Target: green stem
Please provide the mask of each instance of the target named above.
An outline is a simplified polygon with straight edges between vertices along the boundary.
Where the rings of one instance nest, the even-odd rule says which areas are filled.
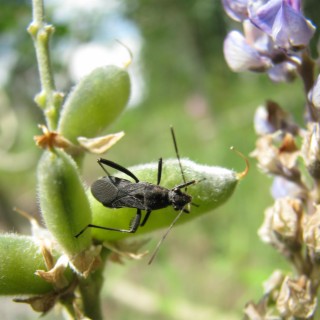
[[[103,282],[102,271],[103,270],[99,270],[91,275],[86,279],[81,279],[79,286],[80,291],[82,299],[83,307],[84,314],[91,319],[99,320],[103,319],[102,313],[101,302],[101,296],[100,294]]]
[[[41,92],[36,96],[35,101],[44,112],[49,130],[53,130],[57,127],[58,114],[61,104],[63,96],[61,93],[56,91],[51,66],[49,47],[49,41],[54,29],[53,25],[48,25],[44,20],[44,9],[43,0],[32,0],[33,20],[29,26],[28,31],[31,35],[34,43],[38,65],[41,87]]]
[[[101,304],[101,290],[104,282],[103,279],[103,274],[104,268],[107,258],[110,253],[109,249],[103,248],[101,254],[101,264],[98,270],[90,274],[89,278],[81,278],[79,283],[79,287],[81,295],[83,305],[84,315],[90,318],[90,319],[101,320],[103,319]]]

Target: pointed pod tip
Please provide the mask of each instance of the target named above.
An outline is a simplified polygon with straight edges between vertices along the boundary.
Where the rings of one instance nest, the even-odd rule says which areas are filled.
[[[117,39],[116,38],[116,42],[117,42],[126,49],[129,55],[129,56],[128,60],[124,61],[123,64],[124,69],[128,69],[129,67],[132,63],[133,59],[133,55],[132,50],[129,48],[130,47],[121,41]]]
[[[241,152],[234,148],[234,146],[232,146],[231,145],[230,150],[234,152],[238,155],[245,161],[246,167],[242,172],[237,173],[237,179],[240,180],[245,177],[248,173],[249,172],[250,164],[247,157],[244,156]]]

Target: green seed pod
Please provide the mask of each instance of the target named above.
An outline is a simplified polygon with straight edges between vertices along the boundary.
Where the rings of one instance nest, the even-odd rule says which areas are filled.
[[[187,182],[192,180],[196,180],[200,182],[188,187],[187,191],[192,197],[192,203],[197,205],[190,205],[190,214],[183,214],[177,222],[179,224],[189,221],[216,208],[226,202],[232,194],[238,182],[241,175],[231,170],[220,167],[215,167],[196,164],[190,160],[182,159],[181,162]],[[93,224],[107,227],[128,229],[131,219],[136,215],[136,210],[131,208],[111,209],[105,207],[93,197],[89,189],[89,202],[90,200],[93,216]],[[150,232],[170,225],[179,212],[174,210],[170,204],[167,208],[153,211],[148,221],[144,226],[139,228],[135,234],[140,234]],[[169,189],[183,183],[178,161],[176,160],[168,160],[164,162],[162,174],[161,185]],[[152,163],[129,168],[141,181],[145,181],[156,184],[157,176],[157,163]],[[115,240],[130,236],[130,234],[91,228],[94,238],[101,240]],[[115,176],[127,179],[129,178],[122,173],[116,173]]]
[[[41,211],[48,229],[53,234],[57,241],[69,256],[77,254],[89,247],[91,242],[90,231],[81,238],[76,239],[75,235],[82,226],[90,223],[91,217],[91,213],[89,204],[85,189],[79,177],[79,173],[76,165],[72,158],[63,151],[57,149],[53,151],[45,151],[39,163],[37,172],[38,178],[38,195]]]
[[[58,126],[58,132],[74,143],[77,143],[77,137],[82,136],[89,138],[97,136],[105,128],[114,121],[115,118],[121,113],[129,99],[130,91],[130,79],[126,70],[115,66],[108,66],[97,68],[79,82],[70,94],[64,103]]]
[[[32,238],[32,237],[13,234],[1,234],[0,239],[0,295],[7,295],[30,294],[42,294],[53,290],[53,286],[34,274],[38,270],[46,270],[44,259],[41,253],[41,250],[39,246]]]

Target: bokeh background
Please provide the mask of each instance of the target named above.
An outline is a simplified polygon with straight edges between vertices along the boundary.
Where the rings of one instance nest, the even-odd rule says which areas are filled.
[[[155,161],[161,156],[165,159],[175,156],[169,126],[174,125],[181,155],[200,163],[216,165],[243,171],[244,162],[228,149],[232,145],[248,156],[255,146],[255,135],[252,122],[255,109],[267,99],[273,99],[295,115],[296,121],[301,122],[303,106],[302,83],[274,84],[263,74],[234,74],[227,67],[222,54],[223,38],[229,30],[237,26],[224,13],[219,0],[111,0],[49,0],[45,2],[47,21],[55,25],[56,31],[51,43],[51,55],[56,85],[58,89],[66,93],[85,74],[98,65],[114,63],[121,64],[128,58],[128,52],[117,40],[129,47],[133,55],[133,62],[129,69],[132,81],[132,94],[129,107],[106,132],[126,131],[126,135],[106,156],[126,166]],[[289,266],[274,250],[260,241],[256,233],[262,222],[264,209],[272,203],[270,192],[271,179],[260,173],[251,158],[251,169],[247,177],[241,182],[232,198],[220,208],[190,223],[174,229],[162,247],[156,260],[151,266],[147,266],[147,260],[129,261],[123,266],[110,263],[105,270],[105,286],[103,290],[104,312],[109,319],[198,320],[217,319],[228,320],[239,319],[246,302],[262,297],[262,284],[276,267],[288,270]],[[29,223],[12,209],[17,207],[39,217],[36,194],[36,165],[41,152],[33,143],[33,136],[41,133],[36,125],[43,122],[42,114],[33,101],[33,97],[40,90],[33,44],[25,29],[31,20],[31,1],[0,0],[0,231],[30,234]],[[1,297],[0,304],[4,319],[35,319],[35,315],[28,306],[14,304],[11,299]],[[89,185],[101,175],[101,170],[96,164],[95,156],[87,156],[83,179]],[[317,24],[319,5],[316,1],[306,1],[306,15]],[[148,247],[151,251],[161,236],[161,232],[150,236]],[[42,319],[60,319],[59,313],[52,311]]]

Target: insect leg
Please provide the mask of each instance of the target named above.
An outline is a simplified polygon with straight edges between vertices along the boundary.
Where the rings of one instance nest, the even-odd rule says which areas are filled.
[[[147,210],[146,213],[146,214],[143,220],[140,225],[141,227],[145,225],[145,224],[149,218],[151,213],[151,210]]]
[[[142,210],[138,209],[137,210],[136,216],[132,219],[130,224],[130,228],[127,232],[131,233],[135,233],[138,228],[140,224],[141,218],[141,211]]]
[[[100,158],[97,161],[102,168],[107,174],[109,177],[109,174],[103,166],[103,164],[111,167],[115,169],[120,171],[129,176],[133,179],[134,179],[137,184],[139,181],[139,180],[132,172],[120,165],[116,163],[106,159]]]
[[[107,227],[90,224],[89,224],[76,235],[74,236],[77,238],[89,228],[94,228],[112,231],[115,231],[125,233],[135,233],[138,228],[140,224],[141,216],[141,210],[139,209],[137,209],[137,211],[136,215],[131,222],[128,230],[126,229],[120,229]]]
[[[162,158],[160,158],[158,162],[158,170],[157,181],[157,185],[159,185],[161,181],[162,171],[162,167],[163,161],[162,163]]]

